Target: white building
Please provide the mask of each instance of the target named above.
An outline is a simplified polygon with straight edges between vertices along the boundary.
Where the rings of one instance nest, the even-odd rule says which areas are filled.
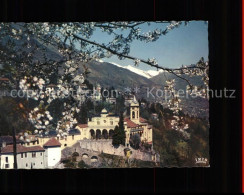
[[[47,159],[46,162],[45,166],[48,168],[52,168],[53,167],[59,163],[61,159],[61,143],[57,140],[54,138],[52,138],[46,142],[43,146],[45,150],[45,158]]]
[[[98,102],[102,100],[101,88],[100,84],[96,84],[96,87],[93,87],[92,98],[94,101]]]
[[[44,155],[45,151],[41,146],[38,146],[26,147],[18,144],[16,147],[17,151],[17,168],[20,169],[41,169],[45,168],[45,159]],[[7,145],[6,147],[2,148],[1,155],[1,160],[0,165],[1,163],[1,169],[13,169],[14,167],[14,160],[13,149],[13,145]]]
[[[51,138],[41,147],[40,145],[36,146],[29,146],[27,147],[20,144],[16,144],[17,154],[17,168],[20,169],[37,169],[52,168],[60,162],[61,158],[61,144],[55,138]],[[0,158],[0,169],[13,169],[14,167],[14,162],[13,145],[7,145],[1,149]]]
[[[101,116],[93,117],[89,122],[88,120],[88,124],[83,124],[83,126],[79,125],[78,124],[76,128],[79,129],[81,131],[82,137],[89,139],[96,138],[98,139],[105,138],[105,139],[112,138],[113,132],[116,125],[118,125],[119,119],[119,117],[114,115],[109,114],[106,109],[103,109],[100,115]]]
[[[108,98],[106,98],[106,102],[110,103],[111,104],[116,104],[116,98],[112,97]]]

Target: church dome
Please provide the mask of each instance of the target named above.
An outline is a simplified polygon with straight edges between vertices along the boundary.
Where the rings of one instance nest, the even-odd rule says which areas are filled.
[[[107,110],[105,108],[100,112],[103,114],[107,114]]]

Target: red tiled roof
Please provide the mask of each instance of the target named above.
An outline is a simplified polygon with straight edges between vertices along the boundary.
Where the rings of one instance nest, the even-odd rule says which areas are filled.
[[[7,78],[0,78],[0,81],[9,81],[9,79]]]
[[[47,87],[56,87],[56,85],[54,84],[51,84],[47,85]]]
[[[35,151],[45,151],[45,149],[43,147],[39,146],[30,146],[32,147],[27,147],[28,152]]]
[[[147,120],[141,117],[140,117],[139,121],[141,122],[139,123],[146,123],[147,121]]]
[[[61,146],[61,143],[53,137],[54,138],[49,139],[43,146],[45,147],[56,146]]]
[[[136,123],[132,122],[129,118],[125,118],[124,121],[127,122],[127,127],[132,128],[134,128],[138,126]]]
[[[78,124],[77,126],[81,128],[85,128],[88,127],[88,124]]]
[[[16,145],[17,153],[31,152],[38,151],[45,151],[44,148],[40,147],[42,146],[37,146],[27,147],[17,144],[19,145]],[[13,145],[9,145],[5,147],[4,147],[1,152],[2,154],[7,153],[13,153]]]

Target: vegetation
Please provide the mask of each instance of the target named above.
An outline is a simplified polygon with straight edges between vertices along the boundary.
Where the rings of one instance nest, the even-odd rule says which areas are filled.
[[[131,136],[130,142],[130,146],[135,149],[137,149],[135,150],[139,149],[141,143],[141,139],[139,134],[135,134]]]
[[[63,163],[65,168],[76,168],[76,164],[73,160],[69,158],[70,159],[66,159],[61,162]]]
[[[119,126],[116,126],[114,130],[114,133],[112,139],[112,143],[115,147],[119,147],[117,146],[121,145],[125,146],[125,139],[126,137],[124,127],[124,122],[123,113],[120,114]]]
[[[191,135],[189,139],[184,138],[181,132],[175,130],[171,128],[170,124],[170,120],[172,116],[168,109],[161,108],[156,110],[157,114],[163,113],[159,119],[159,121],[151,120],[149,122],[153,124],[154,128],[153,138],[154,142],[154,149],[160,154],[161,166],[183,166],[187,167],[194,166],[198,166],[195,162],[195,158],[199,157],[200,158],[205,158],[209,159],[209,125],[207,120],[191,117],[184,115],[185,121],[189,124],[189,128],[187,131]]]
[[[154,167],[157,165],[153,162],[145,161],[134,159],[127,160],[127,158],[120,156],[113,155],[107,154],[102,154],[98,155],[102,158],[102,163],[101,167],[104,168],[137,168],[141,167],[143,168]]]
[[[86,169],[90,168],[90,166],[86,164],[82,159],[78,164],[78,168],[82,169]]]
[[[0,135],[12,135],[12,128],[14,127],[16,131],[16,133],[27,130],[33,130],[33,126],[30,123],[27,118],[28,111],[27,106],[28,102],[24,101],[19,101],[18,99],[10,98],[0,98],[0,111],[1,109],[0,116]]]

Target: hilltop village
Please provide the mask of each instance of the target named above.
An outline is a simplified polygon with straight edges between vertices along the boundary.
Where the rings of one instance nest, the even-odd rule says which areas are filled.
[[[78,165],[82,168],[91,167],[99,167],[103,165],[104,155],[116,156],[125,159],[127,163],[132,159],[154,163],[159,162],[159,155],[157,155],[153,148],[153,126],[148,123],[147,120],[140,116],[140,106],[135,96],[129,94],[125,99],[125,105],[128,111],[127,113],[122,113],[123,121],[124,136],[122,139],[124,144],[114,144],[113,138],[122,116],[110,112],[104,107],[99,114],[95,116],[89,117],[86,123],[79,123],[65,134],[61,135],[55,130],[49,130],[48,133],[42,134],[38,134],[22,132],[16,136],[17,169],[41,169],[50,168],[48,169],[71,167],[78,158],[84,165]],[[1,136],[0,139],[1,169],[14,169],[14,149],[13,145],[14,141],[12,136]],[[101,88],[99,84],[96,87],[96,93],[91,96],[96,103],[102,101]],[[109,97],[105,100],[108,105],[116,105],[116,98],[112,97]],[[83,91],[87,90],[87,85],[82,85]],[[147,147],[142,150],[142,145]],[[55,87],[55,85],[50,86],[48,87]]]

